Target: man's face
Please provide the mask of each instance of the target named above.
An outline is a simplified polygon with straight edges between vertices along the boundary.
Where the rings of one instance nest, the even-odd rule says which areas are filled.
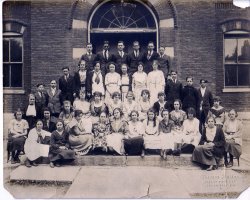
[[[104,50],[109,50],[109,44],[104,44],[103,47]]]
[[[37,90],[41,92],[44,90],[44,86],[43,85],[39,85],[41,86],[37,87]]]
[[[119,51],[123,51],[124,47],[125,47],[123,43],[118,43],[117,47]]]
[[[202,81],[200,85],[201,85],[202,88],[205,88],[206,86],[206,85],[205,81]]]
[[[63,69],[63,73],[66,77],[69,73],[69,70],[67,69]]]
[[[165,51],[166,50],[162,47],[160,47],[159,52],[162,56],[163,55]]]
[[[148,50],[153,51],[154,49],[154,44],[153,43],[149,43],[148,46]]]
[[[93,48],[93,46],[89,44],[88,46],[87,44],[87,52],[92,52]]]
[[[139,51],[140,45],[139,47],[139,43],[134,43],[133,45],[133,49],[137,51],[138,49]]]
[[[86,64],[85,60],[82,60],[79,66],[79,69],[83,71],[84,69],[85,71]]]
[[[188,78],[187,81],[187,85],[192,86],[193,85],[193,81],[192,78]]]
[[[54,79],[52,82],[51,80],[50,86],[53,88],[57,87],[56,86],[56,81]]]
[[[175,72],[171,72],[171,75],[172,79],[176,80],[177,78],[177,73]]]

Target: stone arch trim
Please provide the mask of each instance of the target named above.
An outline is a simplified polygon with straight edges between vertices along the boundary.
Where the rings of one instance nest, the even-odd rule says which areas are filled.
[[[225,21],[223,21],[219,23],[221,31],[224,33],[225,33],[229,31],[236,30],[242,30],[249,31],[250,33],[250,20],[248,19],[236,18],[232,18],[234,19],[229,19]]]
[[[78,1],[73,2],[71,7],[71,11],[69,16],[68,25],[67,27],[69,30],[72,29],[73,20],[74,16],[74,13],[76,9],[77,5],[79,1],[80,0],[76,0]]]
[[[172,3],[172,0],[167,0],[168,2],[168,4],[171,10],[173,16],[174,22],[174,28],[178,28],[177,13],[175,5]]]

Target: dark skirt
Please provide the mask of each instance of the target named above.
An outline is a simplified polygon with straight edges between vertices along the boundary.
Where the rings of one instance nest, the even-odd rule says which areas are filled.
[[[68,150],[62,149],[51,149],[49,152],[49,158],[51,162],[57,161],[60,160],[74,160],[75,158],[75,152],[73,150],[67,149]]]
[[[216,165],[216,158],[213,152],[213,147],[208,145],[200,145],[196,147],[195,148],[192,155],[192,160],[199,163],[206,165]]]
[[[241,145],[240,145],[236,143],[235,142],[232,138],[231,140],[226,140],[225,149],[225,151],[230,153],[232,155],[237,158],[239,158],[242,153],[242,150]]]
[[[13,138],[11,133],[10,135],[9,133],[8,140],[8,151],[17,151],[15,150],[20,151],[24,151],[24,146],[26,138],[27,137],[22,136],[17,138]]]
[[[143,147],[143,142],[144,144],[143,137],[141,136],[137,136],[139,137],[136,137],[128,139],[124,139],[124,148],[126,153],[130,155],[140,155],[142,151]]]

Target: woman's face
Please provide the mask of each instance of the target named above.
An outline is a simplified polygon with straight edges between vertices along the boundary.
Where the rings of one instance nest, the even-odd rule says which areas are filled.
[[[34,105],[35,103],[35,98],[32,94],[29,98],[29,104]]]
[[[114,97],[114,102],[118,102],[121,98],[120,94],[116,94]]]
[[[85,70],[86,65],[85,61],[81,61],[80,66],[79,64],[79,68],[81,71]]]
[[[229,112],[229,116],[230,120],[234,120],[236,118],[236,114],[234,110],[232,110]]]
[[[143,99],[146,100],[148,99],[148,95],[145,91],[142,95]]]
[[[164,100],[164,95],[161,95],[158,97],[159,101],[163,102]]]
[[[85,93],[84,92],[80,92],[79,96],[81,100],[85,100]]]
[[[155,114],[153,112],[149,112],[148,115],[149,120],[154,120],[154,118]]]
[[[141,72],[143,72],[143,66],[141,65],[138,66],[138,71]]]
[[[163,117],[164,120],[168,120],[169,118],[169,112],[167,111],[165,111],[162,113]]]
[[[100,116],[100,120],[101,122],[105,122],[106,120],[106,114],[105,113],[101,113]]]
[[[191,113],[188,113],[188,119],[193,119],[194,117],[195,116]]]
[[[22,112],[16,112],[16,118],[17,120],[21,120],[22,118]]]
[[[213,128],[215,125],[215,123],[213,118],[209,118],[207,123],[209,128]]]
[[[80,121],[82,117],[82,114],[80,114],[75,117],[77,121]]]
[[[63,123],[61,122],[57,122],[56,126],[58,131],[62,131],[63,129]]]
[[[158,68],[158,64],[157,63],[153,63],[152,67],[153,65],[153,70],[157,70]]]
[[[114,117],[115,119],[119,119],[121,115],[120,111],[116,109],[114,112]]]
[[[42,121],[38,121],[36,124],[37,131],[38,129],[39,131],[42,130],[43,126],[43,125]]]
[[[115,65],[111,64],[109,67],[109,69],[111,73],[115,72]]]
[[[100,68],[100,63],[96,63],[95,67],[95,71],[98,72],[99,72],[101,67]]]
[[[126,65],[122,65],[122,69],[121,67],[122,74],[127,74],[127,66]]]
[[[180,104],[177,100],[176,102],[175,100],[174,105],[175,110],[179,110],[180,108]]]
[[[98,102],[102,99],[101,98],[99,95],[96,95],[94,98],[95,101]]]
[[[131,115],[132,122],[133,120],[134,122],[138,120],[138,117],[136,112],[132,112]]]
[[[128,94],[127,97],[128,101],[130,101],[130,103],[133,99],[133,95],[132,94]]]
[[[219,101],[214,101],[214,106],[217,107],[221,104],[220,103]]]
[[[65,104],[64,107],[64,108],[66,111],[70,111],[70,105],[69,104]]]

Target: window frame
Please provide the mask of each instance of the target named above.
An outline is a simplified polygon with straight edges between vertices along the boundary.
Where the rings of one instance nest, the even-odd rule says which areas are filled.
[[[225,42],[227,38],[228,35],[237,35],[241,37],[236,37],[237,39],[239,38],[243,38],[244,36],[244,35],[250,39],[250,33],[249,31],[241,30],[231,30],[233,31],[224,32],[223,37],[223,69],[224,83],[224,87],[223,92],[250,92],[250,85],[246,86],[238,85],[238,71],[239,65],[243,66],[246,65],[250,65],[250,62],[244,63],[239,63],[237,57],[237,62],[235,63],[226,63],[225,56],[226,58],[225,51]],[[237,72],[236,76],[237,80],[237,85],[233,86],[226,86],[226,65],[237,65]],[[249,68],[249,80],[250,78],[250,66]],[[238,47],[238,42],[237,44],[237,49]]]
[[[19,87],[4,87],[3,85],[3,90],[4,94],[23,94],[25,93],[24,88],[24,39],[22,34],[14,32],[4,32],[3,34],[2,41],[4,41],[4,39],[19,38],[21,39],[22,45],[22,61],[20,62],[11,62],[10,59],[8,62],[4,61],[3,60],[2,66],[2,68],[4,64],[9,64],[11,65],[12,63],[15,64],[22,64],[22,77],[21,75],[22,81],[22,85]],[[11,49],[9,47],[9,57],[10,55],[10,51]],[[9,78],[9,83],[11,83],[11,78]],[[11,75],[11,72],[9,72],[9,75]]]

